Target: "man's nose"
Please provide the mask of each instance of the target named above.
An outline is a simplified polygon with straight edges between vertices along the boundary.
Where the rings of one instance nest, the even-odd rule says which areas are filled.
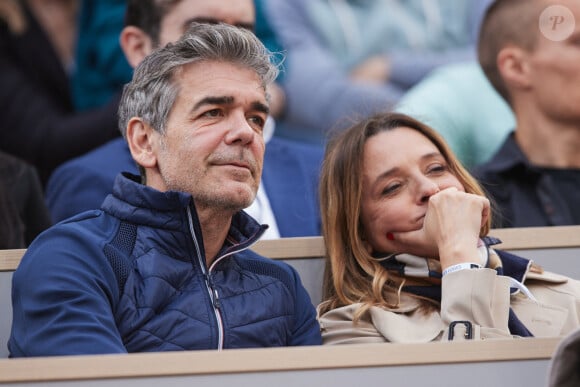
[[[231,121],[227,124],[229,125],[228,132],[226,136],[226,143],[232,144],[237,143],[247,144],[253,141],[255,135],[257,134],[250,124],[247,120],[244,114],[236,114],[232,116]]]

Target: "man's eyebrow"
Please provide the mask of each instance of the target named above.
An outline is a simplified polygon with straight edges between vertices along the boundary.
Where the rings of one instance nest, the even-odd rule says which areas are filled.
[[[252,109],[257,111],[262,112],[268,115],[270,110],[268,106],[262,103],[258,102],[253,102],[251,106],[252,106]]]
[[[191,110],[193,112],[206,105],[230,105],[234,103],[235,99],[231,96],[207,96],[202,99],[195,104]],[[251,104],[251,109],[257,111],[262,112],[269,115],[269,107],[261,102],[256,101]]]
[[[216,97],[212,96],[207,96],[209,97],[205,97],[199,101],[193,106],[192,111],[194,111],[205,105],[229,105],[233,103],[234,101],[234,97],[230,96],[218,96]]]
[[[192,22],[201,23],[212,24],[216,24],[223,23],[223,21],[219,19],[215,18],[207,17],[198,17],[194,18],[190,18],[184,22],[184,27],[187,28]],[[255,30],[255,24],[250,22],[239,22],[232,25],[254,32]]]

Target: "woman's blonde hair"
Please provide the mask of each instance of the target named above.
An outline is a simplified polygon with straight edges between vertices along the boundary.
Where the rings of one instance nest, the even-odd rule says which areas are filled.
[[[323,302],[320,306],[321,313],[346,305],[357,303],[365,304],[356,317],[360,317],[370,306],[381,305],[394,307],[399,302],[396,293],[400,286],[392,286],[389,281],[389,275],[377,259],[372,257],[365,247],[361,219],[363,153],[366,141],[378,133],[404,127],[416,130],[428,138],[438,149],[448,164],[450,170],[464,186],[466,192],[483,196],[484,192],[477,182],[462,165],[440,135],[428,126],[407,115],[396,113],[380,113],[355,124],[329,141],[326,150],[321,173],[320,188],[320,197],[323,235],[327,251],[323,288]],[[490,231],[491,217],[481,229],[480,236],[486,235]]]

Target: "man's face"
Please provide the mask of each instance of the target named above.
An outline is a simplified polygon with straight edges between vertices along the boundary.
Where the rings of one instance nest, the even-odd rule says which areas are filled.
[[[535,48],[529,55],[531,91],[532,98],[536,100],[536,106],[543,111],[545,115],[555,120],[570,120],[576,122],[580,119],[580,2],[576,0],[560,0],[556,1],[546,1],[546,6],[558,4],[567,7],[573,14],[576,22],[574,32],[564,41],[555,41],[538,32],[537,44]]]
[[[189,64],[176,74],[174,82],[180,86],[180,91],[167,122],[165,134],[154,133],[154,143],[157,165],[150,173],[157,176],[148,179],[158,191],[175,190],[191,193],[200,212],[205,208],[217,208],[234,212],[250,206],[255,197],[261,177],[264,151],[264,143],[262,132],[268,113],[266,94],[255,71],[228,63],[203,61]]]
[[[159,37],[159,45],[164,47],[167,43],[177,41],[187,29],[191,22],[201,22],[218,23],[220,22],[247,28],[253,30],[255,23],[255,10],[253,0],[182,0],[168,12],[161,21]]]

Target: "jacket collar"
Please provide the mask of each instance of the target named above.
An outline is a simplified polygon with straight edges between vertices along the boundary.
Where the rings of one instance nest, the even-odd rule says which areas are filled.
[[[102,210],[122,220],[146,226],[170,230],[184,230],[184,224],[187,224],[187,208],[189,207],[194,218],[196,231],[201,235],[198,224],[197,215],[191,195],[187,193],[175,191],[162,192],[141,184],[139,176],[124,172],[116,177],[112,193],[103,201]],[[268,226],[259,224],[245,212],[240,211],[234,215],[225,246],[232,246],[237,245],[239,251],[239,245],[248,246],[258,240]]]

